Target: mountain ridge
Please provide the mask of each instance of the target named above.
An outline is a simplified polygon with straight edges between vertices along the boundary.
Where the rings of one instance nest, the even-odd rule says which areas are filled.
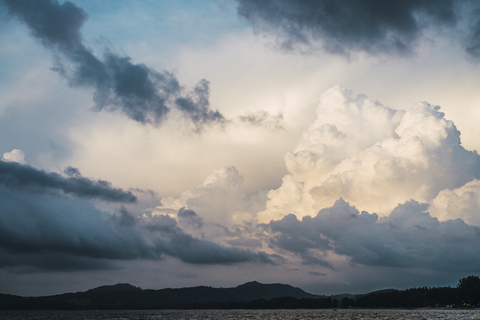
[[[124,282],[112,285],[104,285],[81,292],[59,294],[55,295],[34,297],[23,297],[12,295],[0,294],[0,309],[111,309],[125,308],[129,309],[152,308],[182,308],[186,306],[225,303],[248,303],[254,300],[270,300],[278,298],[312,299],[325,298],[325,296],[310,294],[299,288],[286,284],[277,283],[271,284],[265,284],[255,281],[251,281],[234,287],[224,288],[217,288],[206,286],[187,287],[181,288],[143,289]]]

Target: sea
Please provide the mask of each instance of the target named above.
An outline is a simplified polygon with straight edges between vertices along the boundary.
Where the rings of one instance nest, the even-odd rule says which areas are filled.
[[[151,320],[155,319],[170,320],[238,320],[246,319],[251,320],[303,320],[324,319],[347,320],[376,319],[387,320],[408,319],[436,320],[443,319],[447,320],[460,319],[480,319],[480,310],[366,310],[350,309],[328,310],[299,310],[294,310],[126,310],[107,311],[103,310],[73,311],[0,311],[0,319],[13,320],[53,319],[64,320],[104,320],[108,319],[129,320]]]

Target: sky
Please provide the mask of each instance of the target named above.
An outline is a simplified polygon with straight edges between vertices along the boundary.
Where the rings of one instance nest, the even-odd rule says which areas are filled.
[[[101,285],[127,283],[147,289],[175,288],[197,286],[232,287],[254,280],[264,283],[286,283],[316,294],[363,293],[381,289],[429,286],[455,286],[460,278],[477,274],[480,269],[480,125],[480,3],[468,0],[386,2],[377,0],[312,1],[270,0],[95,1],[91,0],[1,0],[0,11],[0,293],[35,296],[87,290]]]

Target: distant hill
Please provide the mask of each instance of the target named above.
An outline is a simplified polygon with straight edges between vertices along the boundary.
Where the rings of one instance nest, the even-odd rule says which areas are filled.
[[[231,288],[216,288],[204,286],[174,289],[170,288],[157,290],[144,290],[126,283],[102,286],[82,292],[61,294],[52,296],[34,297],[21,297],[10,295],[0,295],[0,309],[149,309],[201,307],[201,305],[210,304],[219,304],[232,302],[237,303],[246,303],[255,300],[268,300],[287,297],[298,299],[308,298],[313,299],[324,298],[326,297],[310,294],[299,288],[284,284],[264,284],[253,281]]]
[[[86,291],[86,293],[103,293],[109,292],[130,291],[136,291],[143,290],[139,287],[136,287],[127,283],[118,283],[120,284],[112,285],[106,285],[102,286]]]
[[[285,284],[263,284],[256,281],[252,281],[238,286],[234,288],[218,289],[221,292],[229,297],[228,301],[250,301],[258,299],[265,299],[269,300],[274,298],[285,297],[293,297],[298,299],[307,298],[319,298],[325,296],[321,296],[307,293],[301,289]]]

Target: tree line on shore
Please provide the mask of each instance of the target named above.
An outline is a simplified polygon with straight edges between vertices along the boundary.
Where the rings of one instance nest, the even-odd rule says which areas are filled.
[[[384,290],[362,295],[359,295],[354,298],[345,297],[342,299],[334,299],[330,297],[322,298],[307,298],[299,299],[291,297],[281,297],[268,300],[264,299],[259,299],[246,302],[231,302],[199,304],[183,307],[199,309],[297,309],[301,308],[310,309],[347,308],[423,308],[428,307],[475,308],[480,307],[480,278],[477,276],[470,276],[460,279],[457,287],[427,287],[413,288],[405,290]]]
[[[460,279],[457,287],[429,287],[413,288],[405,290],[391,290],[374,294],[361,295],[355,299],[344,298],[340,302],[340,307],[377,308],[411,308],[434,307],[445,307],[468,308],[480,307],[480,278],[477,276],[470,276]]]

